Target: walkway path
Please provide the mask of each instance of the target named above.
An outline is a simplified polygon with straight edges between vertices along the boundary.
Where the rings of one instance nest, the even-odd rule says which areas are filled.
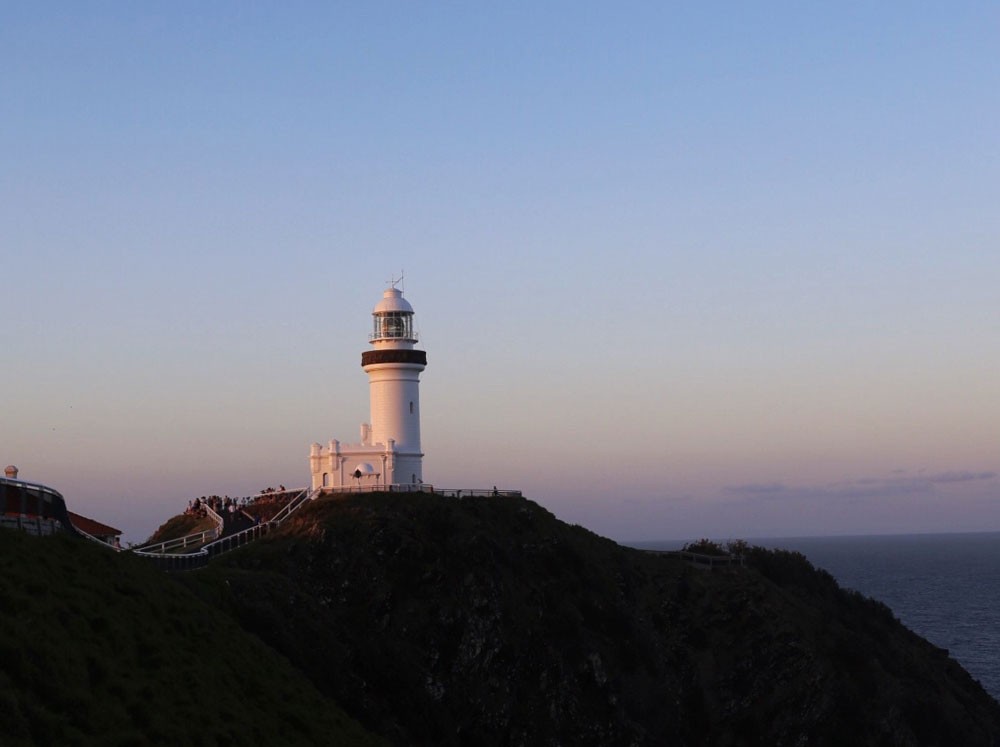
[[[223,521],[223,529],[219,537],[219,539],[232,535],[250,528],[257,523],[249,517],[243,511],[239,510],[231,513],[227,511],[222,513]]]

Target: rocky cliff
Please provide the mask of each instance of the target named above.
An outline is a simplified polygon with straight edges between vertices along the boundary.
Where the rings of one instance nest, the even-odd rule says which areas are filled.
[[[579,527],[566,525],[529,500],[394,494],[321,499],[304,508],[277,533],[183,578],[185,584],[284,655],[352,716],[396,744],[473,745],[990,745],[1000,739],[1000,706],[946,654],[904,628],[884,605],[840,589],[831,577],[795,554],[752,549],[745,568],[698,570],[677,559],[620,547]]]

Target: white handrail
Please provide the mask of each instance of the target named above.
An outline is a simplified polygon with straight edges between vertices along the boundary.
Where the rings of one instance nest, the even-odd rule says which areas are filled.
[[[134,552],[141,554],[155,554],[158,552],[162,553],[173,549],[186,547],[192,544],[199,544],[218,537],[218,527],[215,528],[173,539],[147,545],[138,548],[134,548]]]
[[[281,524],[295,511],[320,493],[320,489],[304,489],[270,520],[231,535],[220,537],[216,534],[213,540],[194,552],[181,554],[165,552],[166,550],[186,546],[187,542],[197,537],[202,543],[207,539],[206,535],[219,531],[221,526],[193,535],[134,549],[138,555],[172,564],[187,564],[188,568],[204,564],[209,557],[227,552],[241,545],[259,538]],[[221,519],[210,507],[206,506],[214,517]]]
[[[74,530],[83,537],[99,544],[108,549],[119,552],[123,549],[119,546],[110,544],[86,532],[75,525],[73,525]]]
[[[223,531],[224,525],[224,519],[209,505],[205,502],[204,507],[208,516],[216,522],[215,533],[215,538],[218,538],[219,534]]]
[[[517,490],[490,488],[465,488],[461,489],[447,488],[437,488],[433,485],[425,483],[414,484],[404,483],[385,485],[355,485],[331,486],[319,488],[320,493],[340,494],[363,493],[424,493],[450,497],[523,497],[522,490]]]
[[[215,524],[214,528],[157,543],[152,543],[138,548],[134,548],[133,551],[143,555],[153,555],[166,552],[168,550],[187,547],[188,545],[204,543],[209,540],[209,534],[213,540],[218,539],[224,528],[224,519],[209,505],[203,502],[202,507],[206,510],[206,514]]]
[[[298,508],[302,505],[318,496],[322,488],[313,488],[312,490],[304,489],[298,496],[294,498],[273,517],[268,522],[279,525],[291,515]]]
[[[435,489],[432,485],[422,484],[415,485],[403,484],[390,486],[376,486],[304,489],[293,498],[271,519],[231,535],[219,537],[222,518],[206,504],[206,508],[213,519],[220,522],[215,529],[165,542],[134,549],[137,554],[160,561],[176,569],[188,569],[205,564],[209,557],[227,552],[262,536],[279,526],[301,507],[324,493],[385,492],[421,492],[460,498],[467,497],[522,497],[520,490],[478,489]],[[166,550],[184,546],[195,537],[205,543],[208,535],[214,533],[214,539],[192,553],[167,553]]]

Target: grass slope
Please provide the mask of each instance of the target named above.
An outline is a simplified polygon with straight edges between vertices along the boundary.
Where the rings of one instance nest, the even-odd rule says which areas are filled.
[[[379,743],[323,696],[288,662],[215,609],[209,607],[169,577],[128,553],[116,554],[85,541],[65,536],[38,538],[2,528],[0,532],[0,743],[7,747],[23,745],[369,745]]]
[[[157,529],[143,544],[151,544],[155,542],[164,542],[213,529],[216,523],[208,516],[199,516],[192,514],[181,514],[171,518]]]

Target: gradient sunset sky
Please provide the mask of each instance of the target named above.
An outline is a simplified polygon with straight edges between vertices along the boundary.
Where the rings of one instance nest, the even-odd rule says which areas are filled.
[[[7,2],[0,13],[0,254],[3,260],[0,461],[64,492],[72,509],[123,529],[139,542],[194,497],[307,484],[309,443],[356,439],[368,407],[367,380],[360,366],[373,308],[390,277],[402,271],[429,363],[421,381],[425,481],[447,488],[517,487],[561,518],[622,541],[1000,529],[1000,7],[995,3],[448,3],[46,2]]]

